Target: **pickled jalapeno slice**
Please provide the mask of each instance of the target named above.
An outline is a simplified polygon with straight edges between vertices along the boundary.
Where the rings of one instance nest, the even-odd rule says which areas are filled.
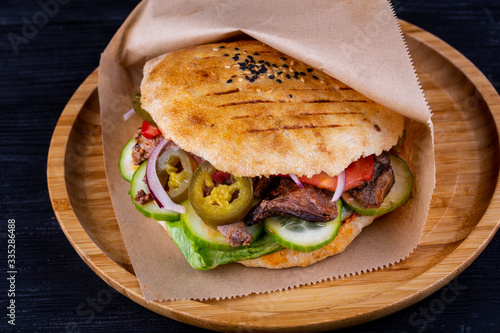
[[[156,169],[161,182],[162,183],[169,197],[176,203],[180,203],[187,199],[190,181],[197,166],[196,162],[189,154],[177,147],[174,147],[163,152],[156,164]]]
[[[235,177],[231,175],[229,179],[223,183],[218,183],[213,179],[212,175],[218,172],[207,160],[196,169],[190,183],[189,190],[189,198],[193,208],[198,216],[207,223],[213,225],[221,225],[228,224],[242,220],[252,207],[253,199],[253,187],[251,177]]]

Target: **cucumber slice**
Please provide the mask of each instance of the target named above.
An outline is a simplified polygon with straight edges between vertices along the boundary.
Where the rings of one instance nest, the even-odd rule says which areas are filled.
[[[247,246],[232,247],[227,241],[225,237],[220,233],[216,226],[209,225],[200,218],[195,212],[189,200],[185,200],[182,204],[186,209],[186,213],[181,215],[180,220],[187,237],[200,246],[207,247],[216,250],[230,251],[247,247]],[[247,227],[247,231],[254,237],[252,243],[258,238],[263,231],[263,222]]]
[[[180,214],[159,207],[157,203],[153,200],[143,205],[138,204],[135,200],[135,197],[140,190],[143,190],[148,195],[150,191],[145,181],[144,181],[146,172],[147,162],[148,161],[144,161],[136,171],[132,177],[131,188],[130,192],[131,198],[135,205],[137,210],[147,217],[152,218],[158,221],[178,221]]]
[[[357,200],[352,197],[343,196],[342,198],[346,206],[361,215],[374,216],[382,215],[390,212],[398,207],[410,199],[412,194],[413,181],[413,177],[409,168],[405,161],[396,155],[390,154],[390,159],[395,178],[395,183],[379,208],[372,209],[363,207]]]
[[[140,166],[133,164],[132,153],[132,149],[136,143],[134,138],[131,138],[125,145],[122,150],[120,157],[119,163],[119,167],[122,177],[130,183],[135,172]]]
[[[346,220],[352,216],[355,212],[349,208],[345,205],[342,205],[341,220],[342,222]]]
[[[309,222],[294,217],[282,216],[271,217],[264,220],[266,230],[275,240],[278,243],[284,247],[301,252],[310,252],[318,249],[330,243],[336,237],[341,224],[341,212],[335,219],[327,222]],[[342,212],[342,203],[339,199],[337,202],[337,211]]]

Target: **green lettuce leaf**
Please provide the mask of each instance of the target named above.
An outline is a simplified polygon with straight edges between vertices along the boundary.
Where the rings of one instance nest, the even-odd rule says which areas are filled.
[[[221,251],[198,245],[193,241],[187,237],[181,225],[181,222],[166,222],[167,229],[173,241],[179,248],[190,265],[197,270],[206,270],[211,269],[219,265],[226,264],[232,262],[257,258],[262,256],[282,249],[283,247],[276,242],[272,237],[267,234],[254,242],[249,246],[244,248],[240,248],[230,251]]]

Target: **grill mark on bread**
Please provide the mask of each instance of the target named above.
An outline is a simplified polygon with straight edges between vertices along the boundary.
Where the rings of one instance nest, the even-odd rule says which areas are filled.
[[[218,107],[223,107],[239,105],[247,104],[251,104],[268,103],[274,103],[274,101],[268,100],[262,100],[258,99],[260,100],[253,100],[245,101],[235,102],[224,104],[217,106]]]
[[[282,127],[278,128],[256,129],[250,129],[246,131],[249,133],[255,133],[272,131],[283,130],[309,129],[328,128],[332,128],[345,127],[354,126],[350,124],[348,125],[333,124],[325,125],[316,125],[312,124],[310,125],[286,125]]]
[[[360,112],[353,112],[345,111],[343,112],[326,112],[314,113],[310,113],[304,112],[306,113],[301,113],[298,115],[309,116],[314,116],[318,115],[322,116],[329,115],[361,115],[364,113]]]
[[[269,100],[262,100],[258,99],[260,100],[254,100],[235,102],[219,105],[216,107],[224,107],[240,105],[247,104],[271,103],[292,103],[296,101],[294,101],[280,100],[273,101]],[[319,99],[317,100],[312,100],[308,101],[308,100],[297,101],[295,102],[297,103],[368,103],[368,101],[366,100],[333,100]]]
[[[222,95],[234,93],[240,92],[240,89],[238,88],[237,88],[230,90],[226,91],[210,93],[209,93],[205,96],[218,95]]]
[[[366,103],[369,101],[365,100],[335,100],[321,99],[317,99],[319,100],[303,101],[303,103]]]

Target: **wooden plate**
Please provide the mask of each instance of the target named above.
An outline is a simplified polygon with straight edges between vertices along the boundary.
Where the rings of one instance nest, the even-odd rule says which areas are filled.
[[[497,127],[500,119],[500,98],[487,79],[464,56],[436,37],[410,24],[401,22],[424,89],[434,115],[437,182],[423,237],[415,252],[403,262],[382,270],[281,292],[243,297],[227,300],[193,301],[189,300],[146,303],[132,268],[114,215],[105,177],[101,141],[100,116],[97,87],[97,71],[91,74],[76,92],[64,110],[53,134],[48,161],[48,183],[53,207],[62,229],[73,246],[86,263],[104,280],[120,292],[139,304],[162,315],[197,326],[218,330],[237,330],[247,328],[272,331],[281,329],[287,331],[322,330],[351,326],[390,314],[413,304],[444,286],[466,268],[481,252],[492,238],[499,226],[500,206],[500,190],[497,185],[499,174],[499,144]]]

